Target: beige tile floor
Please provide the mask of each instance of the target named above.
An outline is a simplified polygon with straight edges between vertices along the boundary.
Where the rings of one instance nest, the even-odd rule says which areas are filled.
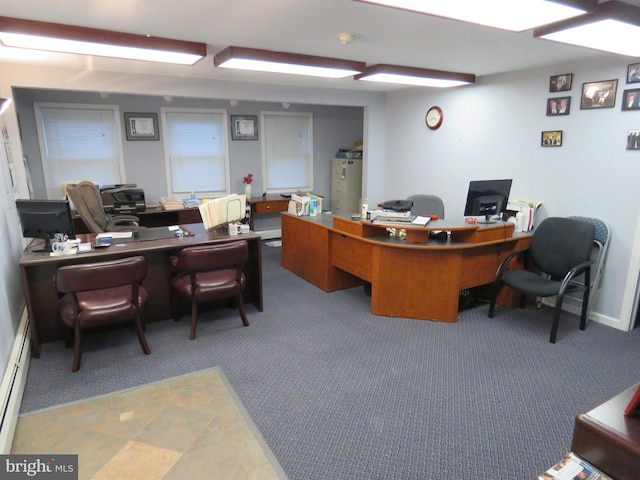
[[[209,369],[123,391],[21,415],[18,420],[11,454],[79,454],[79,479],[111,480],[116,479],[166,480],[175,479],[208,479],[260,480],[287,479],[285,474],[236,396],[220,368]]]

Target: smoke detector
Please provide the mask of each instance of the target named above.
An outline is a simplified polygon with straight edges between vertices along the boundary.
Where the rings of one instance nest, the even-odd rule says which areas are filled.
[[[338,36],[340,43],[344,45],[350,44],[357,38],[357,34],[349,32],[342,32],[344,33],[339,33]]]

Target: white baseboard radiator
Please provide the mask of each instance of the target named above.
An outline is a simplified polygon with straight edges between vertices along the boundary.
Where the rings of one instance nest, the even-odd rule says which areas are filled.
[[[9,454],[10,452],[26,381],[30,355],[30,326],[28,316],[25,308],[23,312],[4,376],[0,385],[0,454]]]

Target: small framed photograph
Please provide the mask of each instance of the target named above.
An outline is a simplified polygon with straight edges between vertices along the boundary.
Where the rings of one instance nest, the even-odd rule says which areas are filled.
[[[640,150],[640,130],[631,130],[628,132],[627,139],[627,145],[626,149],[629,150]]]
[[[558,147],[562,146],[563,132],[561,131],[542,131],[541,140],[541,147]]]
[[[640,63],[636,63],[628,65],[627,74],[627,83],[639,83],[640,81]]]
[[[159,140],[158,118],[156,113],[124,113],[126,136],[128,141],[149,141]]]
[[[232,140],[258,140],[258,123],[257,116],[245,115],[231,115],[231,126]]]
[[[549,92],[553,92],[570,91],[572,87],[572,80],[573,74],[564,74],[560,75],[550,76]]]
[[[623,91],[622,109],[623,111],[628,110],[640,110],[640,88],[638,89],[631,89]]]
[[[571,97],[558,97],[547,99],[547,104],[546,115],[549,116],[565,115],[569,115],[570,109]]]
[[[618,79],[585,83],[583,83],[582,94],[581,109],[611,108],[615,106],[615,101]]]

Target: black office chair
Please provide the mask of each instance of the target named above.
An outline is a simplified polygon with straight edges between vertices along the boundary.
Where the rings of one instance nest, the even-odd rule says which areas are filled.
[[[511,253],[499,266],[494,284],[493,294],[488,314],[489,318],[493,318],[496,299],[502,286],[506,285],[521,293],[521,307],[525,308],[526,294],[542,297],[556,296],[555,308],[549,342],[555,343],[564,296],[569,292],[582,291],[583,295],[580,323],[580,329],[585,331],[590,287],[591,254],[595,233],[593,224],[568,218],[550,217],[541,222],[534,232],[529,247]],[[524,255],[524,269],[514,270],[507,270],[511,260],[520,255]],[[584,283],[577,283],[572,280],[584,273]]]
[[[437,215],[440,219],[444,219],[444,204],[442,199],[439,196],[431,195],[418,194],[407,197],[407,201],[413,201],[413,205],[411,209],[411,214],[421,216],[429,216]]]

